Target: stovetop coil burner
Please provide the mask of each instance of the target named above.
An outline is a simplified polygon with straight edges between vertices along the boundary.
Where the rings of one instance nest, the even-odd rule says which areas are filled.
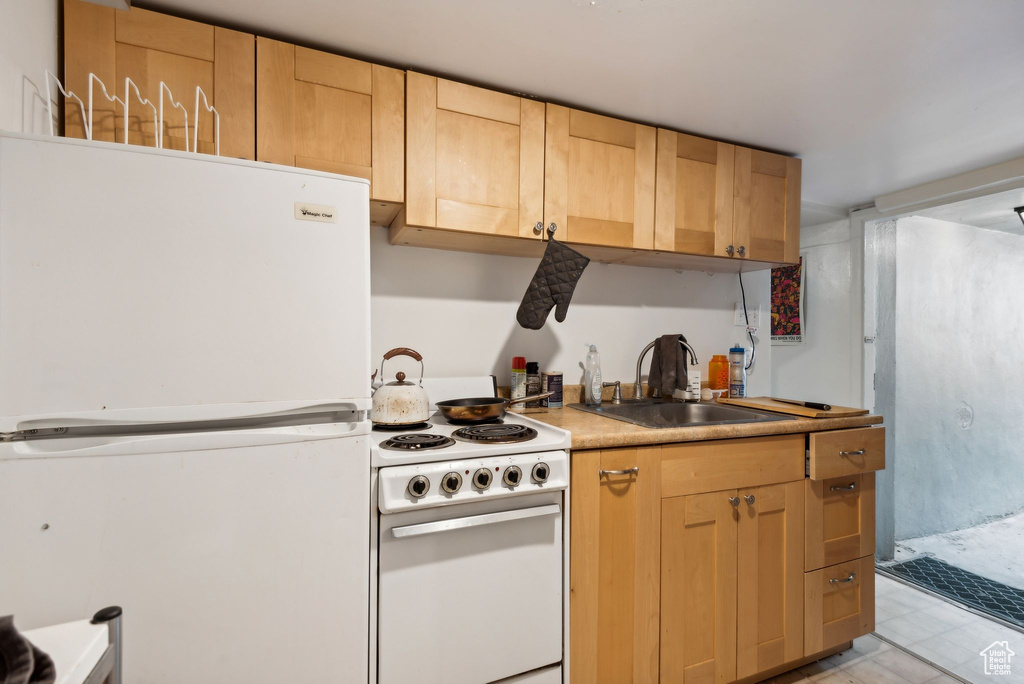
[[[535,429],[523,425],[513,424],[486,424],[462,428],[453,432],[452,436],[460,441],[496,444],[503,444],[523,442],[536,438],[538,434]]]
[[[373,430],[383,432],[396,432],[403,431],[405,432],[427,430],[434,428],[429,422],[420,422],[422,423],[394,425],[378,424],[373,425]]]
[[[455,444],[455,440],[440,434],[411,433],[397,435],[383,442],[381,446],[386,449],[395,450],[431,450],[449,447]]]

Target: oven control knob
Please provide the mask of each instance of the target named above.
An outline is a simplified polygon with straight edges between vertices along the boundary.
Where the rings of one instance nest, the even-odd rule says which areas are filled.
[[[484,490],[488,489],[492,482],[493,476],[490,470],[486,468],[479,468],[474,474],[473,479],[473,483],[476,488],[480,490]]]
[[[458,492],[462,485],[462,478],[460,474],[454,471],[446,474],[442,481],[442,489],[447,493],[452,494]]]
[[[539,462],[533,467],[532,474],[533,480],[538,483],[542,483],[546,482],[550,474],[550,467],[545,462]]]
[[[410,495],[415,498],[421,498],[425,496],[429,489],[430,484],[429,479],[421,475],[419,475],[412,478],[409,483],[407,488]]]
[[[517,466],[512,465],[506,468],[503,478],[504,484],[510,487],[516,487],[521,483],[522,477],[522,470]]]

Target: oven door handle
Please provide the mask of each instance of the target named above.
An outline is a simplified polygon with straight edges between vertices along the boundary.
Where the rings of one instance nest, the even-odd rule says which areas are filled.
[[[399,539],[486,525],[543,516],[558,514],[561,509],[557,503],[533,507],[501,511],[477,515],[416,524],[392,528],[392,538]]]

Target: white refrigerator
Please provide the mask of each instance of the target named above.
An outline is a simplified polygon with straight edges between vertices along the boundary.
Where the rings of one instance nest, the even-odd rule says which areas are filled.
[[[105,143],[0,134],[0,615],[12,614],[21,630],[80,619],[109,604],[124,607],[124,681],[136,683],[367,682],[368,673],[369,571],[369,212],[367,181],[272,165]]]

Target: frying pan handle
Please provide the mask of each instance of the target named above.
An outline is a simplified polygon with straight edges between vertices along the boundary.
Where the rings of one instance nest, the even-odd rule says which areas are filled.
[[[421,374],[419,380],[419,385],[422,386],[422,381],[424,373],[423,357],[416,351],[409,348],[394,348],[384,354],[380,370],[382,382],[386,379],[383,370],[385,361],[396,356],[408,356],[420,362],[421,366]],[[404,377],[398,380],[402,382]]]
[[[422,363],[423,359],[421,354],[410,348],[394,348],[385,353],[382,360],[387,360],[400,355],[408,356]]]
[[[554,391],[540,394],[528,396],[516,399],[512,399],[508,401],[508,405],[516,404],[525,402],[530,401],[543,399],[548,398],[554,395]]]

